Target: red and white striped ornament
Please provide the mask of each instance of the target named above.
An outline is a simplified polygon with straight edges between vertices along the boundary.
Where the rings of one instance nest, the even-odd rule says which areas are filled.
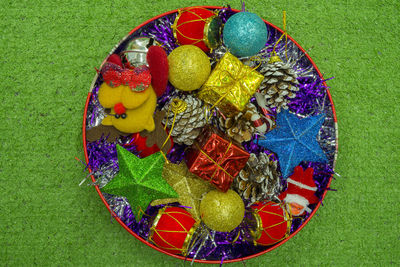
[[[258,133],[263,134],[265,134],[267,132],[267,128],[268,128],[266,124],[262,119],[258,113],[256,113],[251,116],[251,120],[254,126]]]
[[[261,118],[258,114],[254,114],[251,119],[252,120],[253,124],[260,133],[263,134],[273,129],[275,125],[275,117],[271,109],[267,107],[265,99],[261,93],[257,92],[256,91],[255,96],[258,105],[261,109],[263,113],[263,117]]]

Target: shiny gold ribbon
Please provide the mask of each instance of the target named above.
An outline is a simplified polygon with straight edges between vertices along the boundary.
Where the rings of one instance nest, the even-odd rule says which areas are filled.
[[[268,62],[269,63],[280,62],[282,61],[277,54],[275,50],[280,41],[285,37],[285,56],[287,61],[288,61],[287,50],[287,39],[286,20],[286,11],[283,11],[283,33],[275,44],[271,53],[271,56]]]
[[[175,98],[174,100],[173,98],[169,106],[167,116],[166,115],[167,121],[171,110],[174,114],[172,125],[168,135],[166,139],[162,145],[160,149],[161,154],[163,155],[167,163],[168,163],[168,159],[167,159],[165,154],[162,151],[162,149],[166,144],[170,138],[176,119],[177,114],[181,113],[185,111],[187,107],[187,103],[185,101]],[[168,122],[168,120],[165,125],[164,128],[164,130],[166,130]]]

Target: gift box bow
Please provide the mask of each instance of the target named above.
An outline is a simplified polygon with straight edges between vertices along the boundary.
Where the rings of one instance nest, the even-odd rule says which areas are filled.
[[[228,52],[227,52],[218,63],[199,93],[199,97],[214,106],[218,106],[219,103],[229,104],[234,106],[237,110],[242,111],[245,107],[251,97],[259,87],[264,78],[262,74],[258,73],[255,69],[243,64],[240,60]],[[218,99],[216,99],[216,95],[218,95]]]

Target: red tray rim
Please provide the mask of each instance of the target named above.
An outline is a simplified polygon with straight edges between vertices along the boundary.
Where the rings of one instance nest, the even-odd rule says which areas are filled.
[[[125,225],[121,220],[112,210],[102,194],[98,186],[96,184],[95,189],[99,195],[102,201],[113,217],[119,224],[138,240],[154,249],[165,254],[182,260],[192,261],[192,259],[170,253],[161,249],[147,241],[138,235]],[[289,237],[267,249],[255,254],[240,258],[235,259],[225,260],[222,262],[227,263],[243,261],[260,256],[277,248],[282,245],[294,236],[307,224],[317,211],[325,197],[328,190],[325,190],[320,201],[310,215],[295,232],[289,235]],[[289,34],[288,37],[307,57],[323,81],[324,86],[327,87],[327,93],[332,106],[332,113],[333,111],[335,125],[336,147],[335,157],[333,167],[334,170],[338,148],[338,130],[337,119],[334,104],[330,92],[321,72],[309,55]],[[86,137],[86,125],[87,109],[90,101],[91,93],[97,79],[98,75],[96,74],[87,97],[83,116],[82,133],[84,153],[86,164],[88,164],[88,159]],[[110,54],[120,45],[120,43],[133,33],[145,25],[161,17],[178,12],[179,9],[175,9],[164,13],[150,19],[137,26],[126,35],[112,50]],[[203,260],[195,259],[194,262],[213,264],[218,264],[222,261],[210,260]],[[213,9],[221,9],[226,8],[221,6],[195,6],[198,7]],[[281,29],[269,22],[263,19],[263,21],[280,32],[283,33]],[[327,187],[328,189],[332,181],[333,174],[329,180]],[[91,175],[92,182],[96,181],[93,175]],[[232,11],[239,12],[241,10],[232,9]],[[101,63],[101,67],[104,64],[105,60]],[[91,168],[87,169],[91,174]]]

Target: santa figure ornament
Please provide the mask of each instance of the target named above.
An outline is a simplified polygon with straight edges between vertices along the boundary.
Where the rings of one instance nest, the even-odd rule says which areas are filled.
[[[319,198],[315,196],[315,192],[317,191],[317,187],[313,179],[313,168],[308,168],[304,171],[300,165],[294,168],[294,173],[287,179],[288,185],[287,189],[279,197],[280,200],[289,206],[290,213],[294,216],[300,216],[304,215],[305,210],[310,213],[312,211],[307,207],[311,204],[319,203]]]

